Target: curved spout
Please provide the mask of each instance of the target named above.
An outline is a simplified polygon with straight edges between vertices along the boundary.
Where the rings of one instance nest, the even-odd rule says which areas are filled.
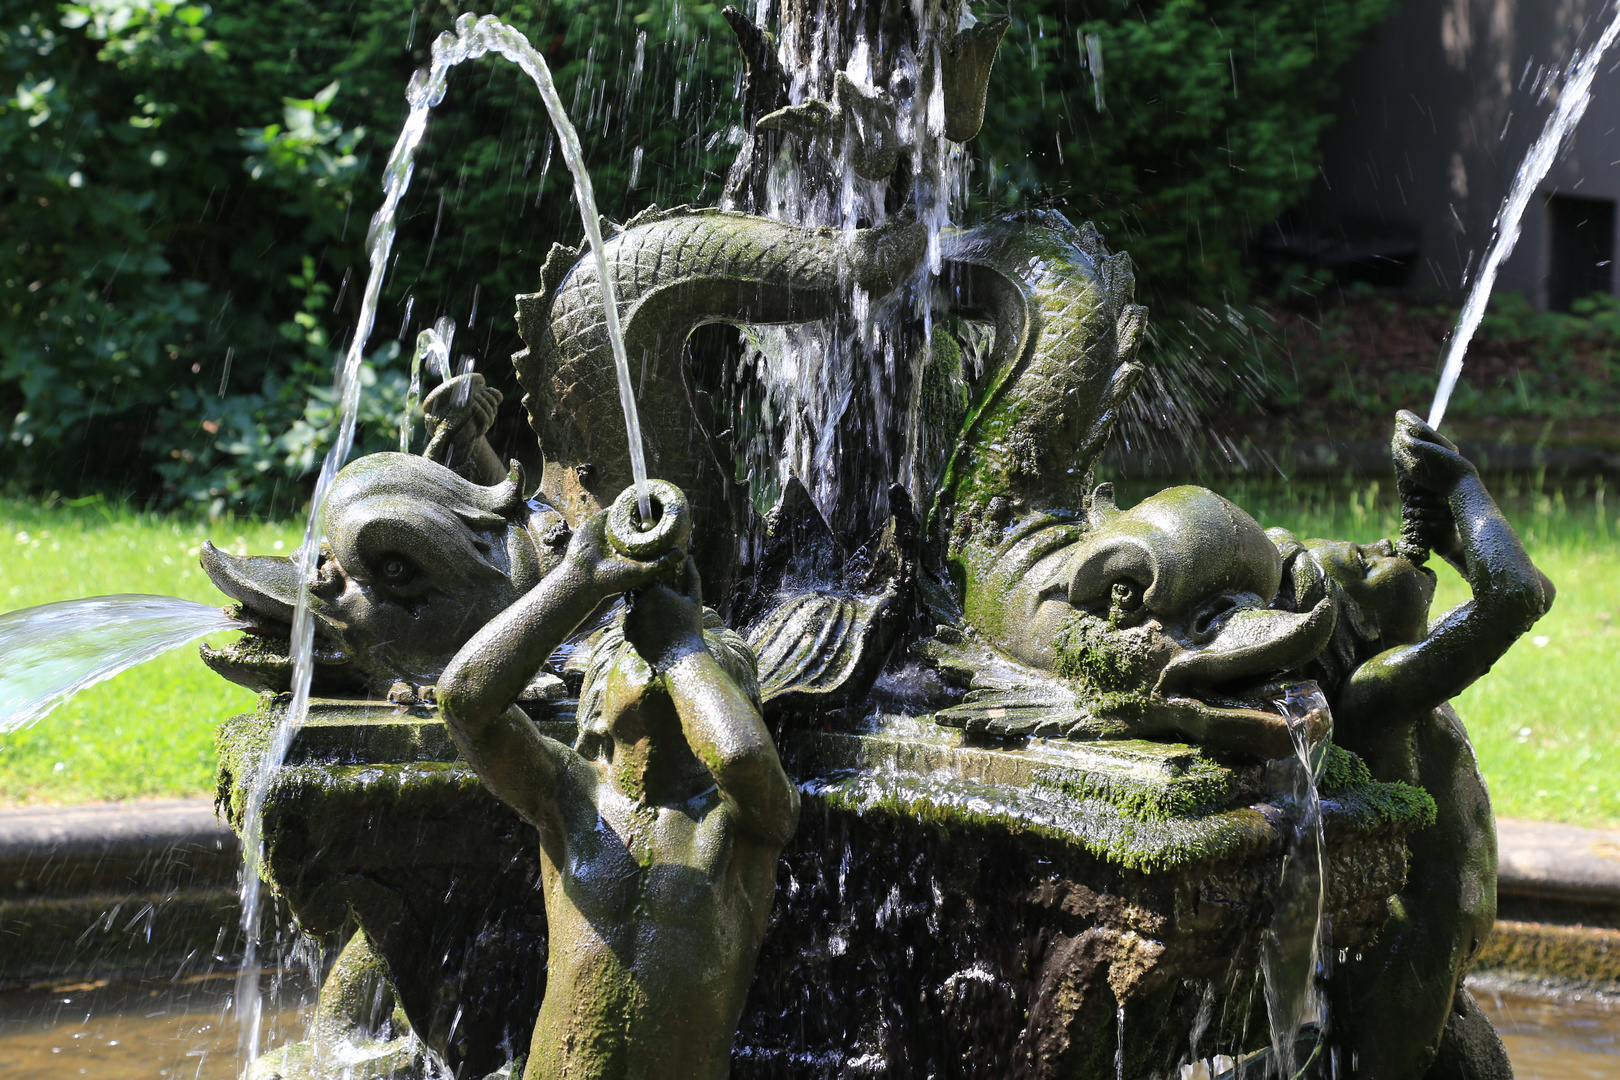
[[[1207,644],[1174,657],[1163,670],[1155,691],[1165,694],[1205,688],[1240,679],[1276,674],[1301,666],[1326,647],[1336,623],[1337,607],[1326,597],[1308,612],[1296,613],[1263,608],[1242,608],[1232,614]]]

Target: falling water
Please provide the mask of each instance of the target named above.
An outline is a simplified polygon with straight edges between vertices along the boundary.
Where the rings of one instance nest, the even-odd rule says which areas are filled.
[[[303,541],[296,555],[300,584],[291,633],[291,654],[294,661],[292,699],[265,752],[250,789],[243,821],[242,911],[246,943],[236,996],[242,1058],[250,1063],[257,1057],[262,1010],[259,988],[258,927],[262,887],[259,870],[262,854],[262,809],[269,778],[280,765],[308,711],[314,630],[308,587],[315,574],[327,494],[352,445],[357,418],[360,364],[373,327],[395,233],[398,209],[412,177],[416,152],[424,135],[430,110],[444,99],[450,68],[493,51],[520,66],[536,82],[557,132],[566,163],[573,175],[576,200],[601,278],[606,326],[613,348],[634,476],[644,518],[651,518],[639,427],[611,275],[607,271],[596,203],[577,134],[558,95],[544,59],[520,32],[489,16],[478,18],[469,13],[457,18],[454,33],[442,33],[433,44],[431,66],[414,73],[405,93],[411,109],[384,169],[384,203],[373,217],[368,238],[369,272],[355,334],[335,380],[340,412],[338,433],[317,477]]]
[[[1302,1027],[1314,1020],[1322,1024],[1324,1001],[1317,978],[1326,947],[1325,897],[1327,884],[1321,807],[1317,786],[1329,742],[1326,735],[1311,743],[1308,734],[1314,712],[1327,716],[1328,703],[1314,683],[1302,683],[1274,703],[1289,724],[1296,756],[1274,764],[1279,793],[1290,808],[1288,839],[1281,872],[1270,893],[1274,912],[1263,938],[1261,959],[1274,1061],[1273,1075],[1288,1080],[1297,1074],[1296,1041]]]
[[[844,132],[784,141],[765,178],[762,204],[732,206],[799,225],[851,231],[880,225],[892,216],[891,186],[905,195],[904,206],[926,229],[926,256],[913,281],[884,298],[867,297],[852,287],[845,315],[801,326],[753,326],[743,331],[759,399],[740,412],[757,411],[760,424],[745,452],[758,497],[778,490],[791,473],[804,483],[824,517],[839,531],[862,535],[884,519],[889,483],[902,478],[919,502],[924,494],[914,416],[933,325],[934,293],[927,280],[943,270],[942,237],[966,196],[968,171],[964,149],[946,138],[941,38],[975,23],[964,5],[946,4],[922,17],[914,43],[868,42],[864,26],[848,23],[841,5],[819,0],[814,18],[787,20],[778,45],[778,58],[789,80],[787,99],[797,105],[814,98],[833,101],[835,76],[842,75],[865,93],[887,93],[896,105],[895,131],[908,166],[886,181],[857,176]]]
[[[413,358],[409,388],[400,426],[400,453],[409,453],[415,412],[421,406],[422,374],[424,364],[442,383],[451,377],[449,357],[455,331],[455,321],[448,317],[441,317],[432,328],[425,329],[418,334]]]
[[[1495,223],[1493,240],[1449,342],[1441,378],[1428,418],[1429,426],[1439,427],[1460,374],[1465,352],[1484,315],[1501,263],[1511,254],[1519,237],[1522,217],[1532,197],[1548,173],[1564,141],[1586,111],[1599,62],[1620,34],[1620,4],[1597,43],[1584,55],[1576,55],[1554,111],[1520,167]]]
[[[166,596],[124,594],[62,601],[0,614],[0,734],[30,726],[75,693],[152,658],[214,632],[241,628],[244,624],[217,607]]]

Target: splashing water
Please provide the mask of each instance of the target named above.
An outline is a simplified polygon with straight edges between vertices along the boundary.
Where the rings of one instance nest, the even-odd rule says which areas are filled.
[[[150,659],[215,632],[238,629],[245,625],[216,606],[164,596],[125,594],[62,601],[0,614],[0,734],[12,732],[37,722],[68,697]]]
[[[1620,4],[1597,42],[1584,56],[1577,54],[1553,112],[1520,167],[1495,223],[1493,240],[1449,342],[1442,375],[1427,421],[1431,427],[1439,428],[1461,372],[1464,356],[1483,316],[1501,264],[1512,253],[1520,234],[1522,217],[1532,197],[1548,173],[1565,139],[1581,119],[1590,101],[1592,84],[1599,62],[1620,35]]]
[[[441,317],[432,328],[425,329],[418,334],[414,353],[409,388],[400,426],[400,452],[409,454],[414,416],[421,403],[422,375],[424,364],[442,383],[451,377],[449,357],[455,331],[455,321],[448,317]]]
[[[262,1013],[258,932],[262,893],[260,870],[263,855],[262,812],[269,777],[278,769],[308,713],[314,628],[308,588],[316,570],[327,495],[352,446],[357,419],[361,361],[371,334],[395,236],[398,208],[413,176],[415,155],[424,135],[430,110],[445,98],[450,68],[493,51],[519,66],[535,81],[557,133],[565,161],[573,175],[576,200],[602,283],[606,328],[612,344],[637,493],[644,519],[652,518],[639,427],[612,279],[607,271],[599,216],[578,135],[557,92],[544,59],[520,32],[489,15],[479,18],[469,13],[457,18],[454,33],[442,33],[433,45],[431,65],[414,73],[405,93],[411,110],[384,169],[384,203],[373,217],[368,237],[369,272],[354,336],[335,380],[340,412],[338,432],[317,477],[303,540],[296,554],[300,582],[291,631],[291,653],[294,663],[291,702],[273,734],[251,784],[243,821],[242,915],[246,944],[235,997],[242,1058],[249,1063],[257,1058]],[[448,340],[444,360],[448,369]]]
[[[1281,872],[1270,892],[1274,916],[1263,937],[1261,959],[1275,1068],[1273,1074],[1286,1080],[1297,1075],[1296,1041],[1302,1027],[1314,1020],[1325,1029],[1324,1000],[1319,984],[1319,972],[1326,949],[1325,895],[1327,886],[1321,805],[1317,787],[1329,741],[1325,734],[1314,743],[1307,740],[1313,712],[1327,715],[1327,701],[1314,682],[1290,687],[1286,695],[1273,703],[1288,721],[1296,756],[1273,764],[1280,796],[1292,809],[1288,823],[1290,831]]]
[[[864,93],[888,93],[895,106],[895,135],[910,164],[903,179],[867,180],[855,173],[853,149],[840,134],[784,142],[766,174],[760,206],[745,202],[727,206],[800,225],[852,231],[882,225],[902,209],[889,201],[896,190],[903,194],[902,207],[925,227],[926,254],[913,279],[884,298],[871,298],[852,287],[845,315],[803,325],[744,327],[746,362],[757,397],[740,410],[761,417],[743,453],[763,510],[792,474],[803,482],[824,518],[840,533],[863,535],[886,519],[889,483],[901,478],[919,506],[926,498],[927,479],[920,468],[916,417],[924,364],[934,332],[935,293],[929,282],[943,271],[943,238],[967,197],[968,169],[965,149],[946,138],[941,40],[947,32],[975,24],[965,5],[946,3],[922,16],[916,41],[875,45],[837,2],[814,0],[815,16],[784,23],[777,56],[788,79],[788,101],[834,100],[834,76],[843,75]]]

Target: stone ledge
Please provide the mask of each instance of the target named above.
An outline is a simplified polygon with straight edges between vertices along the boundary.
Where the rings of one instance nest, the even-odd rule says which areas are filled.
[[[159,889],[207,883],[234,883],[240,860],[238,839],[216,815],[211,798],[0,809],[0,900],[43,894],[61,895],[117,889]]]
[[[1498,920],[1495,931],[1484,947],[1474,966],[1475,972],[1497,972],[1555,978],[1610,991],[1620,991],[1620,930],[1599,927],[1551,925],[1542,923]]]
[[[1497,819],[1499,853],[1498,890],[1500,895],[1612,905],[1620,904],[1620,832],[1592,830],[1566,824]]]

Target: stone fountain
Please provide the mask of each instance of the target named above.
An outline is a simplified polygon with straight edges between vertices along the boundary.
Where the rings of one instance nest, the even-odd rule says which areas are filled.
[[[370,455],[337,475],[311,595],[317,630],[310,714],[263,793],[264,879],[335,960],[308,1038],[256,1061],[252,1077],[859,1076],[1159,1077],[1184,1075],[1416,1077],[1510,1076],[1500,1044],[1460,983],[1494,918],[1495,856],[1488,797],[1449,699],[1485,670],[1553,599],[1465,459],[1408,413],[1392,440],[1406,523],[1401,538],[1362,547],[1270,533],[1212,491],[1179,486],[1123,510],[1092,470],[1145,363],[1130,260],[1052,210],[952,226],[962,146],[977,134],[1004,22],[977,22],[953,4],[785,2],[774,29],[728,11],[744,60],[742,145],[720,209],[650,209],[610,231],[604,251],[638,388],[653,502],[638,510],[596,262],[555,246],[516,311],[526,350],[512,358],[545,465],[536,482],[500,465],[482,437],[499,394],[468,375],[429,397],[430,453]],[[254,629],[206,663],[263,694],[260,709],[220,728],[219,801],[240,829],[256,764],[286,710],[296,564],[207,549],[203,566]],[[1430,626],[1431,552],[1462,568],[1476,599]]]

